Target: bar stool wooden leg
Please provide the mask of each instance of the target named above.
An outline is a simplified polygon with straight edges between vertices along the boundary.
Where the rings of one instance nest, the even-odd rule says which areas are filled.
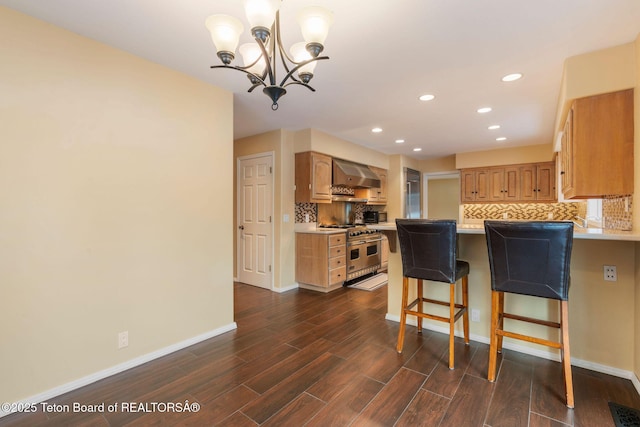
[[[449,369],[454,369],[454,343],[455,309],[455,282],[450,284],[450,301],[449,308],[450,306],[449,321]]]
[[[424,294],[423,293],[423,280],[421,279],[417,279],[417,298],[418,302],[417,307],[417,312],[421,314],[423,313],[423,303],[422,299]],[[418,333],[422,333],[422,318],[421,316],[417,316],[417,329]]]
[[[400,353],[402,352],[404,340],[406,321],[406,313],[408,302],[408,288],[409,280],[407,277],[403,277],[402,304],[401,308],[400,319],[400,326],[397,345],[397,352]]]
[[[462,289],[463,311],[464,309],[463,316],[463,320],[464,340],[467,345],[470,343],[469,336],[469,324],[468,301],[468,276],[462,276]]]
[[[499,296],[498,305],[498,314],[499,312],[498,320],[498,324],[497,329],[504,330],[504,292],[498,292]],[[497,343],[497,352],[500,353],[502,352],[503,342],[503,336],[498,334]]]
[[[488,377],[488,381],[494,382],[496,377],[497,350],[498,338],[497,332],[498,324],[498,317],[500,296],[498,291],[492,291],[491,325],[490,330],[490,345],[489,358]]]
[[[574,408],[574,399],[572,378],[570,353],[568,319],[568,301],[561,301],[561,323],[562,345],[562,359],[565,383],[566,391],[566,406],[569,408]]]

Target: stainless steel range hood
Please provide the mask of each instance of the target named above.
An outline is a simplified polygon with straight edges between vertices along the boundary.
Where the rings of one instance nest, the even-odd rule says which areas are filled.
[[[339,159],[333,159],[333,186],[345,186],[355,188],[379,188],[381,184],[378,176],[365,165]]]

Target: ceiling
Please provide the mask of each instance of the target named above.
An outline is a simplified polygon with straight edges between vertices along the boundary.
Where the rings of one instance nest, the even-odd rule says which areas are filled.
[[[245,33],[240,43],[250,41],[241,0],[0,0],[1,4],[234,92],[234,137],[240,138],[280,128],[292,130],[315,128],[339,138],[389,154],[402,154],[421,159],[444,156],[456,153],[551,142],[564,61],[567,57],[634,41],[640,32],[640,0],[283,0],[281,8],[282,36],[286,47],[303,39],[294,17],[304,5],[319,4],[333,11],[335,18],[323,51],[331,60],[318,62],[311,85],[317,90],[313,93],[300,86],[291,86],[275,112],[270,109],[270,100],[258,89],[249,94],[246,75],[233,70],[211,70],[209,66],[220,64],[204,22],[209,15],[220,13],[231,14],[245,22]],[[500,77],[513,72],[523,73],[523,79],[504,84]],[[433,101],[421,102],[417,97],[427,93],[437,96]],[[484,105],[494,108],[489,114],[479,114],[475,111]],[[382,133],[372,134],[372,127],[382,127]],[[487,130],[492,123],[502,126],[497,130]],[[502,135],[507,141],[495,141]]]

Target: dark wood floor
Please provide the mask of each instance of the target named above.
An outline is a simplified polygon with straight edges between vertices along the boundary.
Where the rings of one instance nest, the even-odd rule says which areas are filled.
[[[97,413],[56,413],[15,414],[0,419],[0,426],[18,425],[33,426],[161,426],[165,425],[224,426],[477,426],[508,427],[615,426],[608,406],[609,401],[640,409],[640,398],[630,381],[574,367],[575,410],[564,407],[561,364],[506,350],[501,360],[498,380],[494,384],[487,382],[488,345],[472,342],[468,347],[461,341],[456,344],[456,370],[448,370],[448,340],[447,335],[426,331],[420,336],[412,326],[408,328],[403,355],[395,352],[398,323],[384,320],[387,299],[386,286],[373,292],[346,288],[326,295],[300,290],[279,294],[242,284],[235,284],[235,317],[238,329],[54,399],[55,403],[73,408],[73,404],[93,405],[132,402],[138,410]],[[186,402],[199,404],[199,412],[168,413],[161,404]]]

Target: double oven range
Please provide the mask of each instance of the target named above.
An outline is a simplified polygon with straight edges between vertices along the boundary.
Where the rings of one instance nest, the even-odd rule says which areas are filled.
[[[366,228],[365,226],[353,225],[321,225],[318,227],[327,228],[342,228],[346,229],[347,241],[346,240],[347,252],[346,262],[347,274],[347,282],[352,282],[360,278],[377,272],[381,267],[381,251],[382,237],[381,233],[375,230]]]

